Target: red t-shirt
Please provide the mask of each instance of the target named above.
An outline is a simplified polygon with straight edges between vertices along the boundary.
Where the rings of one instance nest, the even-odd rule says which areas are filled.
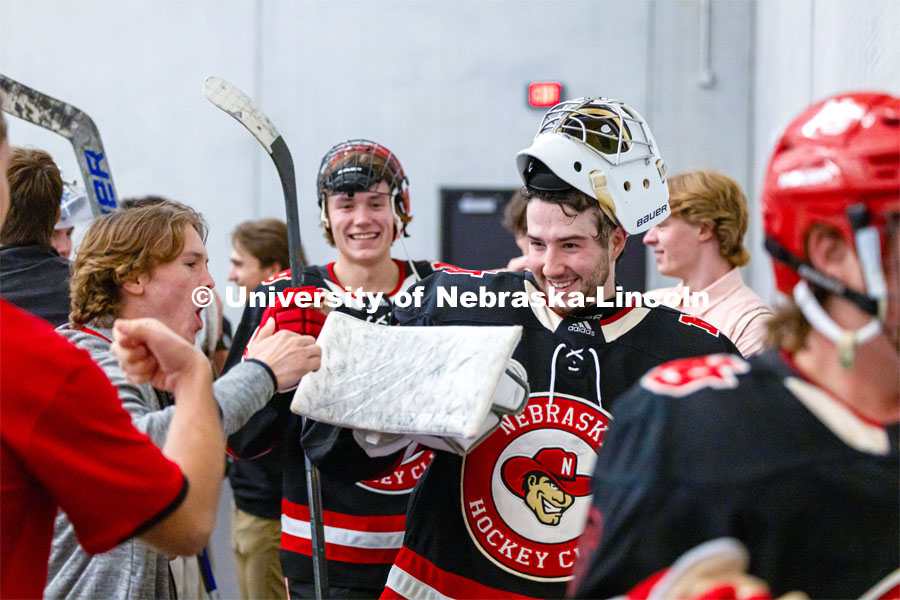
[[[136,430],[110,382],[88,354],[58,335],[48,324],[0,300],[0,533],[0,598],[41,598],[44,586],[57,505],[68,514],[82,546],[90,553],[103,552],[161,520],[180,504],[188,488],[179,466],[164,457],[148,437]]]

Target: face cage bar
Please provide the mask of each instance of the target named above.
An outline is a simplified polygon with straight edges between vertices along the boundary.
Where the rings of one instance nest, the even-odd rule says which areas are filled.
[[[317,193],[320,204],[324,203],[325,193],[325,173],[331,165],[350,156],[355,157],[355,161],[349,166],[353,168],[361,168],[359,162],[361,157],[370,155],[382,158],[385,162],[384,166],[377,175],[375,181],[388,181],[392,197],[403,194],[404,186],[408,182],[399,159],[387,148],[373,141],[364,139],[352,139],[332,148],[322,159],[317,179]],[[389,182],[384,176],[389,169],[391,176]],[[367,167],[372,173],[372,165]]]
[[[550,132],[559,133],[582,143],[610,164],[616,166],[642,160],[649,162],[653,155],[653,150],[646,126],[646,122],[623,110],[624,104],[618,101],[599,98],[594,98],[581,101],[565,101],[555,106],[547,112],[535,137]],[[619,131],[618,137],[590,129],[590,134],[616,141],[617,152],[614,160],[596,148],[587,143],[588,130],[580,119],[571,119],[578,123],[578,128],[567,121],[574,115],[591,120],[619,120],[617,127]],[[646,154],[621,160],[623,142],[646,147]],[[637,125],[643,136],[643,140],[632,139],[625,142],[623,138],[624,125],[627,121]],[[598,108],[608,110],[615,113],[616,117],[602,117],[582,111],[583,108]],[[569,130],[581,133],[580,137],[570,134]]]

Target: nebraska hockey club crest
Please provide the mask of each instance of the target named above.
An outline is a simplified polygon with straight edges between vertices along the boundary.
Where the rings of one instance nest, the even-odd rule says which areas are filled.
[[[521,577],[544,582],[569,580],[577,555],[577,544],[591,503],[590,480],[599,447],[611,417],[597,406],[576,397],[556,395],[551,402],[547,395],[534,395],[521,415],[504,417],[500,427],[464,458],[461,485],[463,517],[472,540],[483,554],[499,567]]]

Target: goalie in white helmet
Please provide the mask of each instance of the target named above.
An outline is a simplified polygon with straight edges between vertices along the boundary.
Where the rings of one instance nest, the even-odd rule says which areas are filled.
[[[607,424],[616,411],[616,399],[647,370],[669,359],[737,349],[723,336],[701,320],[680,320],[685,316],[668,308],[629,308],[598,304],[615,294],[615,262],[623,250],[626,235],[651,226],[668,212],[663,162],[645,121],[624,103],[598,98],[563,103],[548,112],[532,145],[516,159],[525,185],[529,272],[492,272],[447,268],[424,279],[409,291],[421,293],[422,304],[393,308],[394,320],[403,325],[519,325],[523,334],[512,356],[527,374],[531,394],[522,414],[507,417],[478,444],[455,454],[435,444],[435,457],[419,481],[409,506],[403,543],[388,577],[384,597],[506,598],[515,597],[562,598],[591,498],[586,485]],[[341,455],[352,456],[346,438],[327,437],[309,428],[304,431],[304,447],[325,475],[336,477],[361,465],[340,463]],[[452,293],[519,299],[491,306],[452,306],[439,298]],[[448,402],[422,393],[420,410],[427,414],[429,402]],[[373,378],[360,377],[368,389],[381,384]],[[562,301],[550,308],[540,295]]]

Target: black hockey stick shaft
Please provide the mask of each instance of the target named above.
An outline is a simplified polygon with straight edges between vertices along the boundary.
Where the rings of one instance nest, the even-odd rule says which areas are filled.
[[[291,282],[292,287],[301,287],[304,283],[303,264],[301,258],[301,239],[299,223],[299,217],[294,166],[290,152],[283,138],[280,136],[273,142],[271,155],[283,187],[290,256]]]
[[[283,188],[290,254],[291,282],[292,287],[301,287],[304,283],[304,274],[300,251],[301,243],[295,174],[292,158],[283,137],[279,136],[272,144],[271,156],[278,172]],[[320,474],[316,466],[312,464],[308,456],[304,456],[308,501],[309,501],[312,551],[315,592],[317,600],[326,599],[329,588],[327,569]]]
[[[268,117],[260,110],[246,94],[229,82],[217,77],[209,77],[204,84],[204,94],[215,105],[232,116],[248,129],[272,157],[281,181],[284,196],[290,253],[291,283],[293,287],[303,286],[304,280],[301,259],[301,244],[295,173],[292,157],[285,141]],[[325,599],[329,588],[327,571],[320,476],[317,468],[305,457],[308,499],[309,503],[315,591],[317,600]]]

